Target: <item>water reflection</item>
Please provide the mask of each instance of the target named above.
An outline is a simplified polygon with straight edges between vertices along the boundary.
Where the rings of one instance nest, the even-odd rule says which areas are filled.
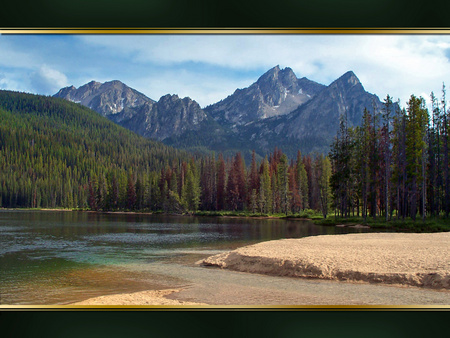
[[[163,286],[170,287],[183,282],[174,280],[174,276],[153,275],[144,268],[140,271],[136,271],[135,266],[145,266],[156,262],[170,264],[190,264],[201,257],[214,253],[264,241],[285,238],[296,238],[318,235],[367,231],[367,230],[318,226],[311,222],[295,220],[194,217],[182,217],[162,215],[74,212],[15,211],[0,211],[0,265],[2,269],[0,291],[0,304],[51,304],[84,299],[88,296],[111,293],[139,291]]]

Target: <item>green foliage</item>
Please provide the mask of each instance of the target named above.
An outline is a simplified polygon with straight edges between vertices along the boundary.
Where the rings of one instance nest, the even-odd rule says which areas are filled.
[[[93,209],[115,209],[116,201],[119,207],[125,207],[126,174],[132,169],[139,175],[148,175],[149,172],[159,170],[174,160],[188,158],[187,153],[176,150],[160,143],[148,140],[112,123],[95,112],[81,106],[62,99],[5,91],[0,91],[0,207],[18,207],[53,208],[57,207],[76,208],[87,208],[89,203]],[[106,193],[113,177],[118,178],[114,194],[110,196],[113,200],[109,203]],[[117,201],[118,194],[121,200]]]

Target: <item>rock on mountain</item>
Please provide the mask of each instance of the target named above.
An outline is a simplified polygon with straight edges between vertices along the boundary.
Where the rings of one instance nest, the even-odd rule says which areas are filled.
[[[318,152],[326,153],[338,129],[340,115],[346,115],[350,126],[360,125],[364,108],[382,110],[382,104],[377,96],[366,92],[360,81],[352,71],[347,72],[328,86],[323,85],[303,77],[298,79],[291,68],[280,69],[278,65],[268,71],[249,87],[237,90],[231,95],[221,101],[202,109],[197,102],[188,97],[182,99],[176,95],[165,95],[157,102],[118,81],[99,83],[93,81],[79,88],[69,87],[61,89],[55,96],[78,102],[96,111],[117,123],[143,136],[158,140],[162,140],[167,144],[182,148],[203,151],[213,150],[231,154],[237,150],[249,155],[254,148],[259,156],[264,156],[276,147],[280,148],[292,158],[299,149],[304,153]]]
[[[143,136],[159,140],[163,140],[169,137],[175,137],[187,130],[199,130],[201,124],[207,116],[200,107],[198,103],[187,97],[182,99],[175,95],[164,95],[157,103],[143,94],[131,88],[119,81],[113,81],[102,83],[92,81],[78,88],[73,86],[64,88],[54,95],[86,106],[115,122]]]
[[[207,116],[197,102],[187,97],[182,99],[175,95],[168,94],[160,98],[155,104],[147,103],[135,109],[135,114],[129,114],[127,109],[113,117],[112,120],[117,122],[123,126],[143,136],[154,139],[161,140],[171,137],[176,137],[187,131],[199,131],[202,125],[202,122],[206,120]]]
[[[143,94],[129,87],[120,81],[115,80],[109,82],[101,83],[92,81],[78,88],[78,89],[73,86],[67,87],[62,89],[53,96],[66,99],[73,102],[81,104],[90,108],[107,117],[120,113],[126,108],[132,108],[139,107],[145,104],[153,104],[155,101],[147,97]]]
[[[319,92],[310,100],[289,114],[264,120],[240,128],[240,134],[246,134],[261,152],[270,151],[273,146],[277,145],[287,152],[292,154],[289,149],[300,149],[304,152],[327,152],[332,141],[337,132],[339,125],[339,115],[347,116],[349,126],[360,125],[364,109],[381,111],[382,104],[377,96],[366,92],[360,81],[353,72],[349,71],[333,82],[327,87]]]
[[[373,110],[374,106],[378,112],[382,107],[381,102],[377,96],[366,92],[360,81],[352,71],[349,71],[333,82],[328,87],[322,91],[312,100],[292,113],[296,116],[291,120],[286,135],[298,138],[306,136],[314,135],[318,133],[325,133],[327,130],[335,135],[338,128],[339,116],[343,115],[347,117],[349,126],[353,126],[360,125],[364,109]]]
[[[271,117],[287,114],[317,95],[325,86],[304,78],[298,79],[291,68],[281,69],[277,66],[264,73],[255,83],[248,87],[243,89],[238,89],[231,95],[219,102],[205,108],[205,111],[213,117],[217,122],[235,127]]]

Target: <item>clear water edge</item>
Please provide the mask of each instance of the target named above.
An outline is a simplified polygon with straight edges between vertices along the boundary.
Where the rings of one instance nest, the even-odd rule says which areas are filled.
[[[307,221],[291,221],[275,219],[251,219],[199,217],[182,217],[159,215],[86,213],[82,212],[16,211],[0,211],[0,263],[1,269],[0,304],[27,305],[66,304],[102,295],[169,288],[184,288],[185,290],[173,296],[183,300],[227,304],[239,302],[262,304],[291,302],[298,303],[342,302],[350,304],[355,300],[361,304],[361,294],[367,293],[367,303],[383,302],[383,297],[373,297],[372,285],[314,281],[236,273],[230,271],[214,270],[198,267],[195,262],[204,257],[258,242],[283,238],[297,238],[316,235],[356,232],[366,232],[371,230],[319,226]],[[416,300],[401,295],[400,300],[438,304],[450,304],[447,298],[449,294],[427,290]],[[412,289],[390,288],[388,293],[404,294]],[[340,292],[344,298],[336,298],[336,291]],[[387,299],[398,299],[388,294]],[[413,290],[417,296],[422,290]],[[235,290],[234,295],[228,290]]]

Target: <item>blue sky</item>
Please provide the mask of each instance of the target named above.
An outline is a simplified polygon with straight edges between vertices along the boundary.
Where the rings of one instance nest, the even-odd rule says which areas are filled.
[[[218,101],[233,93],[236,88],[246,87],[257,80],[259,76],[274,66],[291,67],[299,78],[305,76],[310,79],[327,85],[349,70],[354,71],[367,91],[374,93],[382,99],[388,94],[401,101],[403,106],[411,94],[427,97],[433,90],[439,98],[443,81],[450,84],[450,35],[0,35],[0,89],[5,89],[52,95],[63,87],[71,85],[78,87],[92,80],[101,82],[119,80],[155,100],[168,93],[191,97],[203,107]]]

